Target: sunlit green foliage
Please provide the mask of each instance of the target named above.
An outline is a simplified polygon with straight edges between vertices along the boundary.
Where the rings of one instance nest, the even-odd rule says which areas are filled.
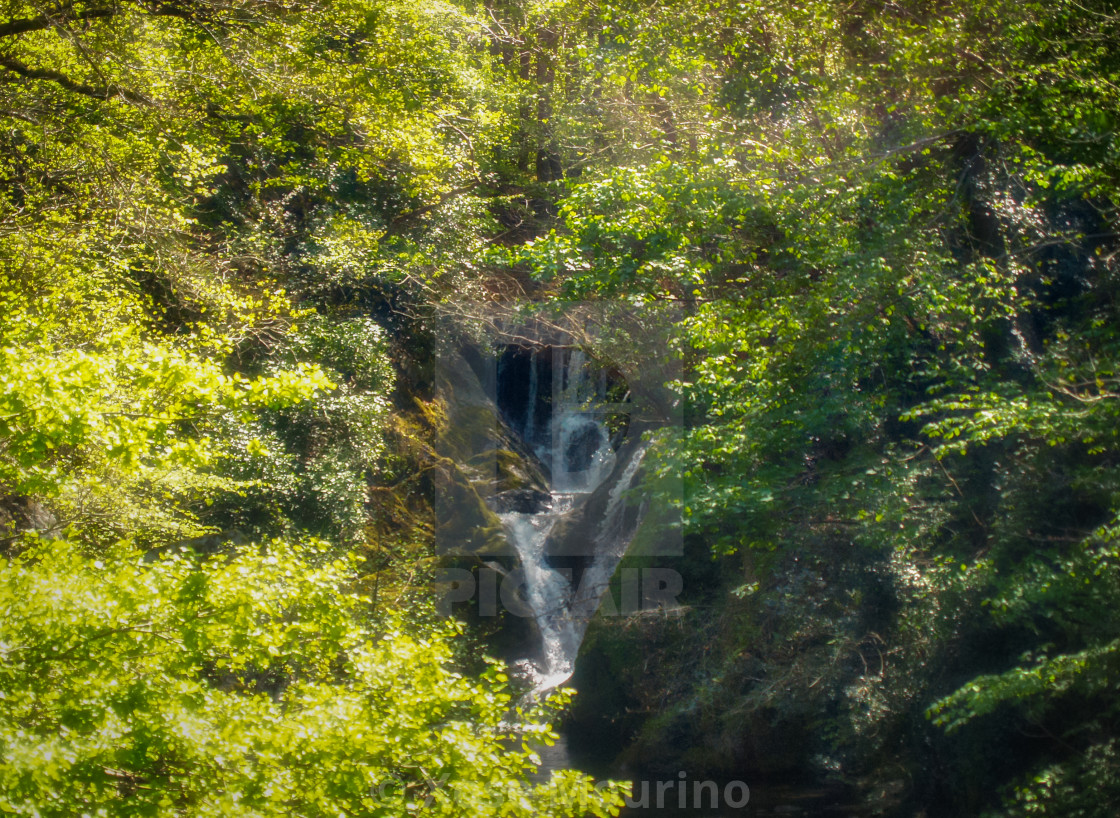
[[[539,787],[525,783],[534,758],[527,742],[551,741],[544,710],[518,714],[499,667],[473,680],[460,675],[456,630],[434,626],[421,594],[409,588],[418,610],[392,613],[364,594],[390,569],[414,581],[418,568],[369,538],[368,495],[381,470],[395,377],[386,323],[468,278],[465,265],[494,222],[483,201],[484,161],[503,137],[512,98],[500,90],[485,49],[485,26],[465,8],[441,2],[191,3],[90,2],[5,4],[0,20],[0,528],[0,654],[0,811],[29,815],[573,815],[618,813],[618,786],[593,790],[589,778],[568,772]]]
[[[331,559],[322,542],[291,546],[277,541],[205,559],[175,549],[147,558],[125,542],[94,559],[65,541],[37,541],[0,570],[0,692],[0,803],[6,813],[24,815],[407,815],[419,811],[444,816],[574,814],[548,805],[580,804],[599,815],[620,801],[617,785],[594,791],[588,779],[572,775],[535,788],[522,782],[524,771],[532,767],[530,742],[549,742],[553,738],[540,709],[508,725],[512,704],[504,674],[494,667],[476,681],[452,671],[451,630],[417,636],[396,614],[369,619],[369,600],[345,588],[354,580],[353,559]]]
[[[495,669],[478,684],[454,675],[450,634],[371,608],[344,553],[362,554],[364,572],[415,559],[401,575],[422,576],[430,563],[370,540],[370,499],[419,520],[430,448],[414,439],[425,425],[390,409],[422,407],[434,305],[522,295],[669,305],[684,376],[672,386],[685,408],[685,428],[650,451],[650,474],[682,478],[690,571],[727,580],[684,617],[697,636],[642,694],[662,713],[639,741],[660,747],[658,730],[734,744],[763,728],[807,737],[790,751],[870,796],[891,776],[911,782],[899,808],[961,814],[1111,815],[1117,799],[1117,520],[1120,513],[1120,242],[1120,14],[1104,0],[897,2],[401,2],[395,0],[11,3],[0,19],[0,507],[3,517],[3,808],[33,814],[407,814],[576,814],[588,783],[570,775],[541,790],[520,785],[526,753],[500,750],[507,696]],[[44,507],[56,538],[24,536],[15,508]]]

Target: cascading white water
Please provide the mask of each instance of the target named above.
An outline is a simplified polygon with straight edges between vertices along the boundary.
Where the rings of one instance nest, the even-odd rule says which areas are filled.
[[[575,349],[564,359],[562,350],[557,350],[562,367],[553,371],[552,411],[545,434],[541,435],[535,422],[535,407],[538,401],[537,354],[532,355],[525,425],[526,441],[551,468],[550,501],[535,512],[510,511],[500,514],[508,538],[519,554],[526,598],[542,641],[541,664],[530,671],[534,688],[538,693],[561,684],[570,677],[581,640],[633,532],[625,524],[624,492],[631,487],[645,452],[644,444],[632,449],[626,463],[620,468],[601,409],[607,391],[607,379],[601,372],[594,379],[584,353]],[[577,589],[572,589],[571,577],[547,564],[545,549],[549,538],[562,518],[577,512],[591,494],[613,476],[608,501],[588,552],[590,562]]]
[[[617,480],[610,489],[608,503],[595,536],[594,558],[571,597],[568,607],[568,616],[574,631],[577,651],[592,617],[598,609],[614,573],[626,551],[634,534],[635,525],[627,526],[625,494],[632,486],[649,444],[643,443],[635,448]]]
[[[574,656],[578,648],[578,638],[567,613],[569,601],[569,584],[566,578],[546,563],[544,548],[548,537],[558,521],[571,510],[573,497],[569,494],[553,494],[548,509],[534,513],[509,512],[499,515],[510,541],[518,551],[524,583],[526,600],[532,612],[542,643],[542,665],[529,669],[535,690],[545,690],[563,683],[572,673]]]

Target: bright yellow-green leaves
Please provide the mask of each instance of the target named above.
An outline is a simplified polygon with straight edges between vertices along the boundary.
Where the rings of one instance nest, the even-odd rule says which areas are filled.
[[[516,816],[606,814],[621,803],[617,785],[596,792],[587,778],[573,773],[540,788],[521,783],[531,752],[508,745],[550,739],[543,712],[526,714],[520,741],[508,691],[496,673],[474,682],[450,670],[452,629],[418,634],[396,615],[368,623],[369,600],[344,590],[353,577],[352,560],[329,558],[325,544],[272,542],[204,560],[176,549],[148,558],[123,543],[95,560],[65,541],[42,541],[0,567],[0,808],[8,814],[49,816],[92,815],[288,816],[365,815]]]
[[[99,467],[125,471],[140,467],[152,469],[206,464],[206,440],[197,433],[216,413],[228,411],[251,415],[257,409],[287,407],[334,387],[318,368],[305,365],[267,377],[251,379],[225,374],[214,362],[149,344],[111,346],[95,352],[80,350],[57,352],[46,349],[0,349],[0,478],[17,492],[55,494],[65,482],[88,468]]]
[[[238,0],[167,5],[92,1],[67,4],[7,3],[0,25],[0,501],[35,506],[60,539],[36,539],[18,517],[3,516],[0,569],[0,812],[38,816],[549,815],[617,814],[621,790],[570,772],[541,787],[526,782],[535,744],[554,739],[542,710],[520,714],[498,668],[473,681],[454,670],[456,631],[423,623],[424,616],[386,615],[357,594],[357,559],[338,558],[349,546],[368,555],[369,489],[381,466],[393,374],[388,333],[369,316],[382,304],[346,294],[385,282],[424,293],[443,275],[458,281],[493,218],[474,192],[491,150],[505,139],[510,97],[498,92],[482,23],[454,3],[357,0],[291,5]],[[299,537],[309,531],[331,535],[331,544]],[[284,530],[301,546],[266,537]]]
[[[748,610],[771,604],[832,656],[808,695],[827,696],[839,755],[857,757],[873,735],[899,735],[899,713],[923,713],[962,733],[1009,710],[1044,719],[1063,700],[1095,714],[1061,736],[1084,752],[1080,767],[1044,765],[1023,788],[1025,804],[1114,767],[1116,706],[1104,700],[1117,669],[1115,536],[1099,526],[1116,512],[1120,351],[1116,330],[1120,16],[1104,1],[908,3],[546,0],[468,8],[438,0],[37,4],[12,1],[0,21],[0,493],[53,511],[61,541],[23,539],[15,516],[0,535],[11,550],[0,573],[0,811],[64,815],[603,815],[618,807],[614,787],[597,797],[575,773],[536,788],[523,782],[532,754],[519,740],[550,732],[535,716],[509,750],[510,697],[496,668],[475,682],[453,672],[453,634],[384,615],[371,624],[342,547],[367,545],[369,487],[383,469],[394,343],[407,373],[421,370],[426,310],[441,299],[527,290],[680,306],[677,343],[688,368],[677,387],[690,426],[649,457],[659,474],[684,476],[686,525],[716,552],[756,563],[733,583]],[[1014,630],[1031,650],[993,658],[983,674],[963,660],[934,681],[926,665],[954,662],[991,611],[991,627]],[[843,598],[810,575],[809,558],[826,567],[850,562],[859,587]],[[222,545],[300,531],[329,535],[334,545]],[[848,661],[845,650],[887,640],[878,677]],[[897,617],[857,602],[876,574],[874,594],[899,600]],[[827,605],[788,604],[798,587],[819,590]],[[512,260],[508,282],[487,272]]]

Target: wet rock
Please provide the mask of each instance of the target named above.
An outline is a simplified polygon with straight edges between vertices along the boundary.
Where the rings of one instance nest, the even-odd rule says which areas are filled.
[[[584,471],[591,468],[595,456],[602,445],[601,432],[596,426],[589,424],[578,429],[569,440],[563,454],[568,472],[575,472]]]
[[[499,514],[508,513],[535,514],[546,510],[551,502],[551,495],[547,492],[530,488],[506,490],[487,498],[487,504],[494,512]]]
[[[444,554],[508,554],[512,552],[506,540],[501,522],[465,474],[452,463],[444,461],[438,471],[438,493],[436,499],[436,534],[437,552]]]

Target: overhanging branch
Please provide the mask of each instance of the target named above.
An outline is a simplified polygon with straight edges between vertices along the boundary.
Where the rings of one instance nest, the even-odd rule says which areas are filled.
[[[34,31],[47,29],[57,25],[62,21],[83,21],[111,17],[117,13],[119,9],[112,7],[105,7],[88,10],[60,17],[50,16],[12,20],[5,23],[0,23],[0,38],[9,37]]]
[[[69,91],[95,99],[104,100],[119,98],[134,104],[151,105],[153,101],[142,94],[130,91],[114,83],[103,87],[92,86],[75,80],[60,72],[51,69],[33,68],[11,57],[0,56],[0,67],[25,78],[52,82]]]

